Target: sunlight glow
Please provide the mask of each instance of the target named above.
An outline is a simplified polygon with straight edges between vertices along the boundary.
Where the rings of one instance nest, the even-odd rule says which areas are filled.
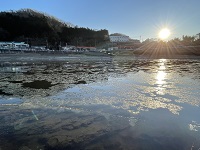
[[[157,79],[156,83],[159,85],[161,85],[165,84],[165,79],[166,73],[163,71],[158,71],[156,78]]]
[[[155,78],[156,80],[157,88],[156,86],[157,94],[159,94],[163,95],[165,92],[165,87],[166,83],[165,78],[166,80],[166,75],[167,75],[165,71],[166,67],[165,66],[165,61],[167,60],[163,59],[160,59],[159,62],[158,66],[159,65],[158,71]]]
[[[167,60],[163,59],[160,59],[159,62],[159,66],[156,78],[157,81],[155,82],[159,85],[163,85],[165,82],[166,73],[165,72],[166,67],[165,66],[165,61]]]
[[[170,35],[171,34],[169,29],[165,28],[163,29],[159,32],[159,37],[162,41],[163,40],[167,39]]]

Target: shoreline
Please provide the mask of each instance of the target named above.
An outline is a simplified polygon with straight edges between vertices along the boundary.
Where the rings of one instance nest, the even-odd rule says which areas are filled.
[[[63,53],[57,54],[49,54],[31,53],[14,53],[10,54],[6,53],[8,54],[0,54],[0,61],[1,63],[10,62],[24,62],[33,63],[50,62],[67,62],[72,61],[79,62],[87,60],[91,61],[106,60],[111,60],[112,58],[112,57],[107,55],[103,56],[92,55],[76,54],[61,54]]]
[[[151,59],[200,59],[200,53],[199,55],[191,54],[193,53],[187,54],[178,54],[158,53],[142,53],[142,51],[139,52],[141,53],[134,51],[125,51],[123,54],[123,52],[116,54],[114,53],[110,55],[99,52],[98,53],[94,52],[88,53],[64,53],[60,52],[54,53],[10,53],[0,53],[0,58],[2,63],[3,62],[12,61],[10,62],[19,61],[21,62],[26,61],[30,62],[37,61],[66,61],[73,60],[80,61],[86,59],[94,60],[105,59]],[[104,55],[99,55],[102,54]]]

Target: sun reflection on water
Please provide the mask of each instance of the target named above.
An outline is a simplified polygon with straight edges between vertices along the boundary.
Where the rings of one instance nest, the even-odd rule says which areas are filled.
[[[164,89],[165,91],[164,85],[166,84],[166,80],[165,80],[167,76],[165,75],[167,75],[165,71],[166,67],[165,68],[165,63],[166,59],[160,59],[159,62],[159,66],[156,76],[155,80],[156,79],[157,88],[156,86],[157,94],[164,94]]]
[[[158,86],[161,86],[165,84],[167,82],[165,81],[166,75],[165,71],[158,71],[156,77],[156,84],[158,84]]]

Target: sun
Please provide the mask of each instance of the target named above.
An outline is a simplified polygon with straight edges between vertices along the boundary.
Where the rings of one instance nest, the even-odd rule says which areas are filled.
[[[171,34],[169,29],[167,28],[162,29],[159,33],[159,37],[162,41],[163,40],[167,39],[170,35]]]

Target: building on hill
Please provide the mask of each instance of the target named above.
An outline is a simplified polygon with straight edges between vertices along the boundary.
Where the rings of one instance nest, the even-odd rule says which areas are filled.
[[[108,37],[110,37],[110,42],[129,42],[130,40],[129,36],[124,35],[119,33],[116,33],[112,34]]]

